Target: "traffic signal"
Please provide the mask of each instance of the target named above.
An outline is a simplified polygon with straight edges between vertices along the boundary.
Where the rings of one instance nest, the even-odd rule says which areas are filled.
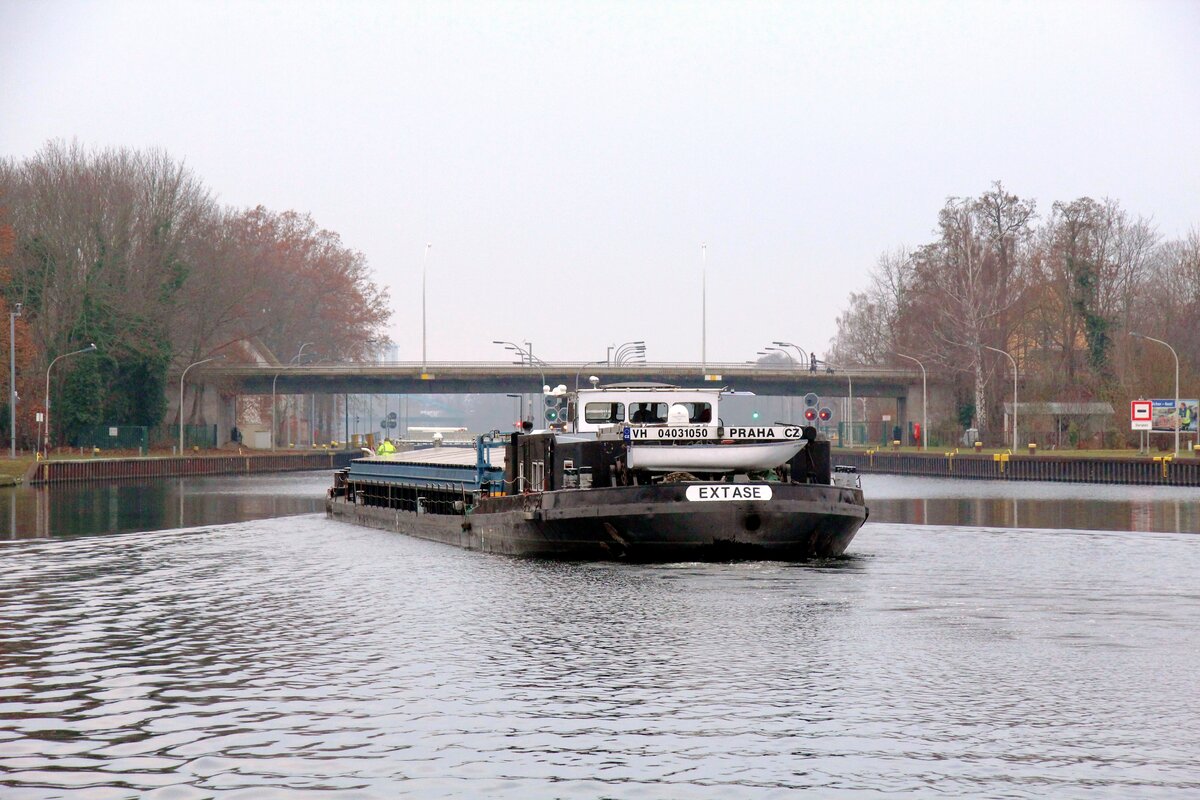
[[[548,422],[552,423],[557,421],[559,417],[559,412],[557,408],[547,408],[545,412],[545,418]]]
[[[817,420],[817,411],[812,408],[807,408],[804,412],[804,416],[805,420],[811,422]]]
[[[832,411],[828,407],[824,407],[819,410],[818,415],[820,420],[824,422],[830,420],[832,416]]]
[[[810,392],[803,397],[804,403],[806,408],[816,408],[820,402],[819,396],[814,393]]]

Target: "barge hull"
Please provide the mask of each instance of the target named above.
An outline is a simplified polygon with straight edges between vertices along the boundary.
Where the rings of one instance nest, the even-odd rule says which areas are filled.
[[[648,486],[556,491],[487,499],[474,512],[458,515],[421,513],[375,505],[356,504],[345,497],[331,497],[328,504],[329,515],[350,522],[471,549],[511,555],[572,559],[604,559],[648,562],[753,559],[802,560],[840,556],[868,516],[860,490],[842,487],[794,484],[771,484],[774,496],[770,501],[689,502],[685,496],[686,484],[657,484]]]

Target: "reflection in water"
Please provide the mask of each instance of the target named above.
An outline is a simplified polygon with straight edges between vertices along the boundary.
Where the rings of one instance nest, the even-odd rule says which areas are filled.
[[[6,538],[28,538],[126,532],[190,527],[323,511],[325,493],[331,482],[329,470],[254,476],[228,476],[62,484],[39,487],[13,487],[0,490],[0,525],[7,525]]]
[[[1030,482],[982,481],[877,475],[863,475],[863,487],[870,510],[871,520],[929,525],[957,525],[995,527],[1142,531],[1200,533],[1200,493],[1190,488],[1123,486]]]
[[[853,558],[813,564],[563,564],[485,555],[307,516],[187,530],[0,544],[0,798],[394,797],[790,797],[806,789],[814,796],[1179,797],[1200,793],[1200,721],[1193,662],[1200,645],[1200,538],[1169,535],[985,529],[868,523],[855,541]]]

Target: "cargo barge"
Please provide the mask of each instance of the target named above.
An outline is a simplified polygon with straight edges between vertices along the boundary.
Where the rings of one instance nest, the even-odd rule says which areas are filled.
[[[642,561],[759,559],[802,560],[842,555],[868,515],[855,468],[831,467],[829,442],[819,438],[814,428],[781,423],[755,427],[722,426],[718,412],[721,390],[649,386],[615,386],[564,393],[565,407],[556,429],[482,435],[470,446],[441,445],[396,454],[359,458],[337,473],[327,499],[327,512],[334,518],[475,550],[521,556]],[[547,403],[558,402],[547,386]]]

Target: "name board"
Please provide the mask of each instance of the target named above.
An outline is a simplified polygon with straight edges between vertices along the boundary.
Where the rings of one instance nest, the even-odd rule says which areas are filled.
[[[761,484],[715,484],[713,485],[689,485],[685,491],[687,501],[769,501],[772,497],[772,490],[769,485]]]
[[[627,427],[623,428],[623,437],[626,441],[637,442],[681,441],[712,441],[723,440],[746,441],[773,440],[799,440],[803,438],[803,428],[799,426],[732,426],[721,429],[716,426],[694,425],[696,426],[673,426]]]
[[[798,440],[803,438],[803,428],[799,426],[740,426],[736,427],[726,427],[724,438],[736,440]]]
[[[635,442],[656,441],[691,440],[695,441],[704,440],[716,440],[717,426],[699,426],[665,426],[643,427],[625,427],[626,440]]]

